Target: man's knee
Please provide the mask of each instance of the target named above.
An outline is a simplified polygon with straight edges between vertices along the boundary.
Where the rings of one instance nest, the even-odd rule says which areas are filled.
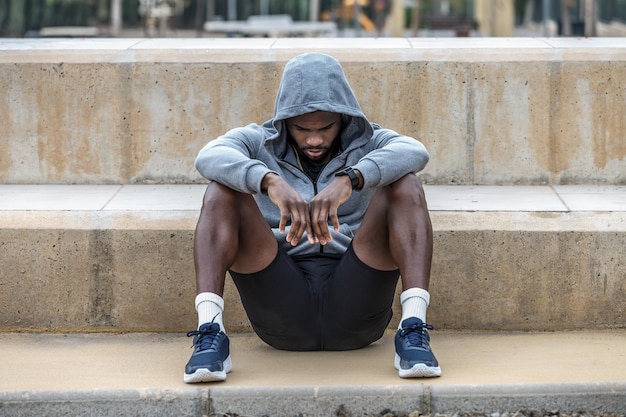
[[[264,220],[255,200],[252,195],[240,192],[216,182],[211,182],[208,185],[204,195],[200,216],[200,222],[208,222],[212,224],[229,227],[234,231],[237,224],[246,226],[242,229],[246,231],[250,230],[258,233],[258,228],[259,224],[268,224]]]
[[[235,204],[240,194],[234,190],[226,186],[214,181],[213,181],[208,184],[203,198],[202,207],[202,211],[227,208],[231,204]]]
[[[391,185],[391,198],[394,203],[399,202],[410,203],[414,205],[422,206],[426,209],[426,201],[425,192],[421,182],[418,176],[412,173],[410,173],[399,179]]]

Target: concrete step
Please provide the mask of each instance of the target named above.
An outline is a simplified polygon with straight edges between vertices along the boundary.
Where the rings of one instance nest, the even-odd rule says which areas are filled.
[[[5,115],[0,124],[0,183],[91,183],[198,182],[203,180],[193,166],[194,157],[208,141],[234,127],[270,119],[283,65],[293,56],[314,50],[331,54],[342,62],[347,76],[368,118],[422,141],[433,156],[423,174],[430,184],[626,184],[624,133],[626,108],[622,86],[626,85],[626,44],[622,38],[462,38],[364,38],[207,39],[0,39],[0,91],[7,92],[0,99],[0,114]]]
[[[193,234],[205,184],[187,185],[0,185],[0,331],[46,330],[55,332],[132,331],[185,331],[195,326],[194,296],[195,288],[192,253]],[[626,264],[623,257],[626,244],[626,186],[426,186],[435,238],[429,318],[439,329],[482,330],[551,330],[626,327]],[[225,324],[231,332],[251,331],[232,282],[227,279]],[[396,327],[398,314],[390,326]]]
[[[345,352],[286,352],[272,349],[250,334],[231,335],[232,371],[225,382],[191,385],[182,382],[183,367],[191,354],[191,341],[183,334],[161,333],[97,334],[46,334],[0,333],[0,413],[3,417],[44,416],[151,416],[155,415],[188,416],[416,416],[415,412],[440,416],[467,413],[507,416],[580,415],[623,416],[626,411],[626,330],[587,331],[557,332],[477,332],[431,331],[432,347],[442,366],[442,377],[433,379],[400,379],[393,365],[393,331],[388,331],[381,340],[364,349]]]

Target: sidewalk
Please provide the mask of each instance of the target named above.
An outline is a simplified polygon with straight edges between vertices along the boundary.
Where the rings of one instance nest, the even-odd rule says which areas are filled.
[[[432,331],[432,346],[441,364],[443,376],[435,379],[400,379],[393,367],[393,332],[389,331],[380,341],[364,349],[346,352],[286,352],[272,349],[250,334],[231,335],[231,351],[234,368],[225,382],[185,385],[182,380],[184,366],[192,351],[191,342],[185,335],[164,333],[98,334],[0,334],[0,415],[29,415],[25,414],[2,414],[2,404],[17,406],[70,403],[77,409],[88,408],[93,401],[139,401],[139,408],[147,410],[148,405],[165,399],[198,402],[198,397],[210,399],[210,412],[233,412],[246,415],[313,415],[343,404],[355,413],[368,411],[376,416],[382,409],[439,413],[468,412],[513,412],[521,410],[550,410],[616,413],[626,413],[626,330],[615,330],[536,333]],[[355,403],[348,407],[346,396]]]
[[[528,384],[594,382],[626,382],[626,329],[613,330],[558,332],[467,332],[431,331],[433,349],[441,364],[443,377],[424,379],[400,379],[393,365],[393,332],[389,331],[381,340],[364,349],[342,352],[292,352],[276,350],[266,345],[253,334],[231,334],[233,369],[225,382],[205,386],[255,387],[282,386],[376,386],[425,384],[430,386]],[[162,388],[166,389],[196,386],[183,383],[182,377],[184,366],[192,352],[192,339],[180,334],[162,333],[100,334],[0,334],[0,375],[0,391]]]

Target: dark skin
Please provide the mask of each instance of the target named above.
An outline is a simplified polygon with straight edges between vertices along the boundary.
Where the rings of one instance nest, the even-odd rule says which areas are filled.
[[[194,246],[197,292],[210,292],[223,296],[226,271],[230,269],[239,273],[248,274],[260,271],[268,266],[277,254],[278,244],[271,229],[251,195],[237,192],[219,183],[211,182],[207,188],[195,233]],[[403,289],[418,287],[428,290],[433,246],[432,228],[422,184],[414,174],[408,174],[397,181],[376,191],[364,216],[362,223],[353,240],[353,247],[358,258],[370,267],[380,270],[400,270]],[[280,175],[266,174],[262,181],[262,188],[281,212],[279,228],[283,234],[289,222],[292,226],[284,239],[295,246],[306,232],[310,243],[326,244],[332,240],[328,221],[335,230],[339,230],[338,207],[347,201],[353,191],[349,178],[345,176],[337,177],[308,203]],[[318,111],[287,120],[287,127],[302,157],[307,157],[314,163],[326,163],[331,156],[328,151],[341,130],[340,114]],[[361,173],[357,171],[362,187],[363,179]]]

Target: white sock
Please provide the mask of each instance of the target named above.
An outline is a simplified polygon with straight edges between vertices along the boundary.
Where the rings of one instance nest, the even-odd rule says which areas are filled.
[[[218,323],[222,331],[225,332],[222,316],[224,308],[224,301],[222,297],[216,294],[208,292],[198,293],[195,299],[195,305],[198,316],[198,328],[203,324],[211,322]]]
[[[421,288],[414,287],[416,288],[409,288],[401,293],[400,298],[402,309],[402,317],[400,321],[399,328],[401,327],[401,323],[406,319],[412,317],[416,317],[420,319],[426,324],[426,313],[430,298],[429,292]]]

